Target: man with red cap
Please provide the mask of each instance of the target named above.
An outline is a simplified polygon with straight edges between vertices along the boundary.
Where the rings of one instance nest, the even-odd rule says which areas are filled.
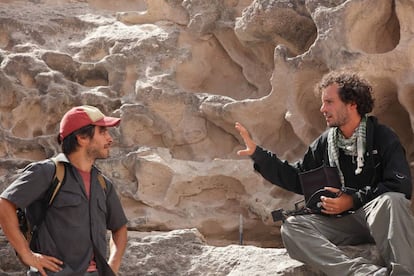
[[[38,227],[36,238],[30,245],[19,229],[16,208],[26,209],[28,213],[32,204],[45,198],[55,174],[56,166],[53,161],[49,159],[29,164],[20,175],[0,196],[0,224],[7,238],[16,251],[21,261],[30,268],[28,275],[113,275],[118,272],[127,242],[127,220],[114,186],[108,178],[102,177],[101,173],[94,165],[95,159],[107,159],[113,139],[108,131],[108,127],[114,127],[120,123],[120,119],[106,116],[96,107],[85,105],[72,108],[61,119],[58,141],[62,148],[62,153],[55,157],[57,161],[64,164],[65,170],[64,180],[53,201],[45,213],[43,221]],[[108,229],[112,232],[110,245],[109,260],[106,261],[107,251],[106,233]]]

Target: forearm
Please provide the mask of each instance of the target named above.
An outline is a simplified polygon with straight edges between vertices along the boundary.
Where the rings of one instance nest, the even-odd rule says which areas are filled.
[[[258,146],[255,152],[251,157],[254,162],[254,169],[258,172],[267,180],[271,183],[293,192],[301,194],[302,192],[298,176],[298,169],[292,165],[285,161],[280,160],[275,154],[262,148]]]
[[[126,248],[127,240],[127,228],[125,224],[124,226],[123,226],[117,230],[112,232],[112,236],[110,242],[110,255],[109,260],[108,262],[112,269],[116,274],[118,273],[124,253]]]
[[[11,245],[16,251],[20,257],[24,259],[25,256],[32,254],[27,241],[21,231],[20,231],[16,214],[16,208],[13,203],[5,199],[0,198],[0,224],[3,231],[8,240]]]

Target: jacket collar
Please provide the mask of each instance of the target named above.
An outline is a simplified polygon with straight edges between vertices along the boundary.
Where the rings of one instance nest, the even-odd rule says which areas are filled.
[[[64,153],[60,153],[55,157],[58,162],[61,162],[69,164],[72,166],[73,166],[70,161]],[[92,171],[97,170],[99,172],[101,171],[94,165],[92,165]]]

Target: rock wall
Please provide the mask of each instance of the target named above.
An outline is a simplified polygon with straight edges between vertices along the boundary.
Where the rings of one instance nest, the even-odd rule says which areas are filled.
[[[406,149],[410,164],[414,169],[414,77],[413,64],[414,2],[406,0],[306,0],[273,1],[233,0],[116,0],[38,0],[24,1],[0,0],[0,189],[6,187],[16,174],[16,170],[29,162],[53,156],[60,150],[55,140],[61,116],[74,105],[88,104],[97,106],[107,114],[122,117],[120,128],[111,130],[116,141],[110,158],[97,164],[113,180],[125,206],[131,231],[166,231],[185,228],[197,228],[211,245],[226,245],[239,242],[239,217],[243,217],[245,244],[280,247],[279,226],[271,221],[270,212],[277,208],[291,208],[300,197],[268,183],[253,171],[251,160],[237,156],[236,151],[244,147],[233,123],[240,121],[250,130],[255,141],[291,162],[300,158],[309,143],[325,129],[325,124],[319,112],[320,100],[313,95],[313,87],[323,74],[331,70],[347,68],[361,73],[373,82],[376,105],[373,114],[396,131]]]

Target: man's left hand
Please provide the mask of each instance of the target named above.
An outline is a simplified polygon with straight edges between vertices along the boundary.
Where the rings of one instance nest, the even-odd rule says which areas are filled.
[[[337,194],[337,197],[333,198],[322,196],[321,195],[322,207],[323,207],[322,212],[323,213],[327,214],[334,215],[340,214],[346,211],[347,211],[353,207],[353,201],[352,196],[349,195],[341,192],[341,190],[336,188],[330,187],[324,187],[324,189]]]

